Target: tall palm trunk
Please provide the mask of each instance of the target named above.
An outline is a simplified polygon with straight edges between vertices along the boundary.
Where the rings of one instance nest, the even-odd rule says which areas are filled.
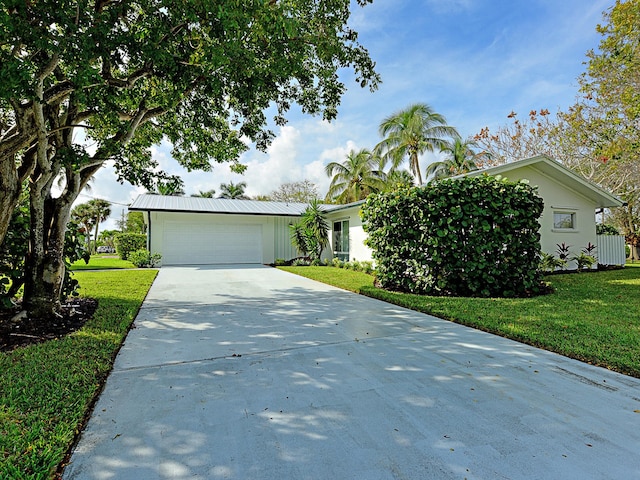
[[[423,183],[421,172],[420,170],[419,159],[417,151],[413,151],[410,156],[410,167],[414,175],[417,178],[418,184],[420,187]]]

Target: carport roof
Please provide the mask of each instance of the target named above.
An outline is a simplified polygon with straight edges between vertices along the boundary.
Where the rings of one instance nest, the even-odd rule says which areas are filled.
[[[129,207],[129,211],[150,211],[196,213],[235,214],[244,215],[300,216],[309,205],[305,203],[295,203],[215,198],[169,196],[153,194],[144,194],[137,197]],[[322,205],[322,209],[327,212],[345,207],[343,205]]]

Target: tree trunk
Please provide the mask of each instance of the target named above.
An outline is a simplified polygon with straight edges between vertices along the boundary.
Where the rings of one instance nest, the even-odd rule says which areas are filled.
[[[30,247],[25,266],[25,283],[23,307],[27,312],[29,317],[45,320],[54,318],[60,312],[60,297],[65,274],[64,253],[64,239],[69,216],[68,209],[65,216],[64,206],[58,204],[62,200],[51,198],[47,187],[45,196],[41,195],[38,188],[32,188],[30,202],[31,221],[30,236]]]
[[[15,167],[8,162],[2,161],[0,164],[0,245],[2,245],[10,223],[14,210],[18,204],[21,192],[21,184],[16,174]]]

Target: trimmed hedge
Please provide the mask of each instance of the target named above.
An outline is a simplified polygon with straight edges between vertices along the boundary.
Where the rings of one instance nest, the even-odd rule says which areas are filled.
[[[433,295],[496,297],[530,296],[544,292],[541,273],[537,270],[541,251],[538,219],[543,209],[543,201],[536,193],[537,189],[524,182],[513,183],[499,177],[482,176],[473,178],[447,179],[422,187],[412,187],[369,196],[361,211],[365,230],[368,234],[367,245],[371,247],[376,264],[376,275],[381,287],[392,290]]]

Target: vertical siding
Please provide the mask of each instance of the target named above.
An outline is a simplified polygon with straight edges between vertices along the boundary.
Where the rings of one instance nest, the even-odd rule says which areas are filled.
[[[289,225],[297,222],[300,219],[289,217],[274,217],[274,241],[275,259],[282,259],[289,260],[297,257],[300,255],[296,249],[292,246],[290,234]]]
[[[604,265],[624,265],[626,260],[625,243],[624,236],[618,235],[597,235],[597,251],[598,263]]]

